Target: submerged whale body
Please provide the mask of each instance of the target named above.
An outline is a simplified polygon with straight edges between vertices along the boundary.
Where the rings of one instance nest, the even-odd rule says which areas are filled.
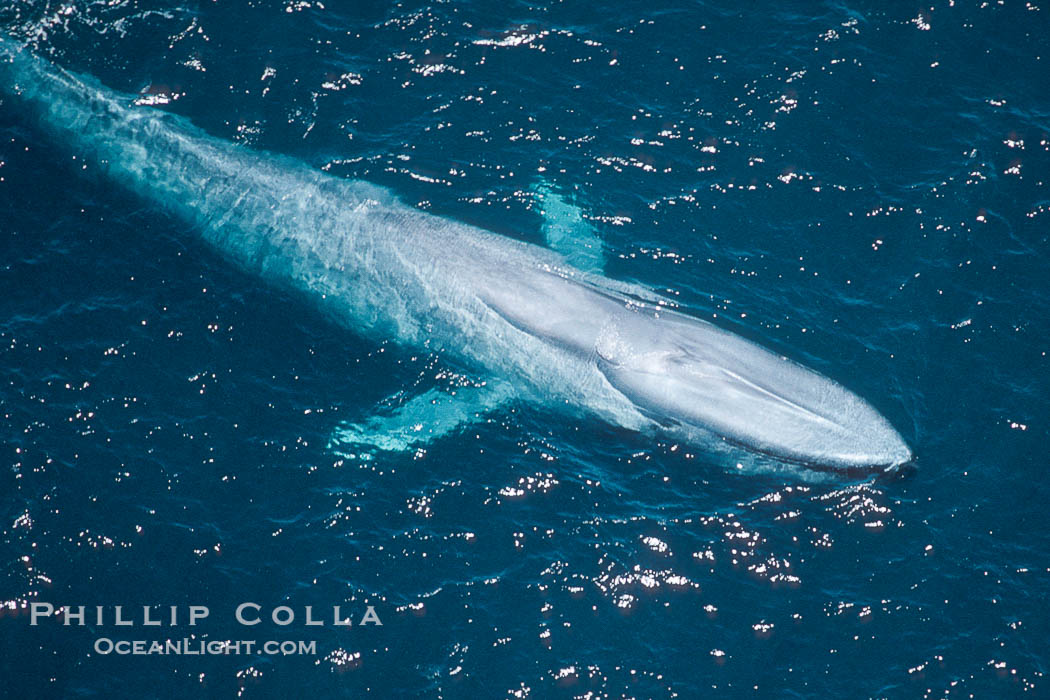
[[[152,108],[134,107],[132,98],[54,66],[0,35],[0,90],[29,107],[46,131],[66,142],[108,177],[182,218],[231,261],[268,279],[301,289],[358,332],[452,355],[485,373],[494,395],[580,408],[613,424],[640,431],[658,431],[700,444],[744,449],[781,460],[834,469],[888,469],[911,460],[911,452],[895,429],[868,403],[830,379],[714,325],[667,308],[667,303],[647,290],[575,268],[556,252],[411,208],[383,189],[367,183],[332,177],[287,158],[259,152],[209,136],[184,119]]]

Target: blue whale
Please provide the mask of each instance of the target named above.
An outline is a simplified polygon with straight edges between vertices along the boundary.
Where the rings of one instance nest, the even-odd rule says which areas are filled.
[[[66,143],[104,176],[178,216],[227,258],[262,277],[298,288],[358,333],[452,356],[480,372],[496,400],[511,398],[573,409],[623,427],[733,452],[743,451],[821,468],[876,470],[897,468],[913,456],[901,436],[869,403],[825,376],[710,323],[679,312],[649,290],[576,267],[554,250],[512,239],[407,206],[388,191],[369,183],[330,176],[289,158],[257,151],[210,136],[182,118],[154,108],[135,106],[133,98],[51,64],[10,38],[0,37],[0,92],[24,106],[48,134]]]

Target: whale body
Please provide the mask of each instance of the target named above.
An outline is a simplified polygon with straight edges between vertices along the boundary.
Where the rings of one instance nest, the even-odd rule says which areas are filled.
[[[891,469],[911,460],[911,451],[896,430],[869,403],[830,379],[713,324],[679,312],[645,288],[577,269],[553,250],[509,238],[407,206],[387,190],[365,182],[333,177],[292,159],[255,150],[210,136],[183,118],[152,108],[135,106],[133,98],[51,64],[14,41],[0,35],[0,92],[23,105],[49,134],[67,143],[106,177],[180,217],[229,260],[267,279],[297,287],[356,332],[448,355],[472,366],[517,399],[573,408],[631,430],[657,432],[695,443],[746,450],[790,462],[832,469]]]

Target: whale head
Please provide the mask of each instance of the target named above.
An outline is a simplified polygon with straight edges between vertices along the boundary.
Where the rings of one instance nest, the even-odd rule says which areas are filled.
[[[901,436],[883,416],[860,397],[822,375],[711,324],[674,312],[626,309],[603,328],[595,345],[599,367],[611,385],[657,422],[668,426],[706,431],[742,447],[780,459],[821,468],[876,470],[892,469],[911,461],[913,454]]]

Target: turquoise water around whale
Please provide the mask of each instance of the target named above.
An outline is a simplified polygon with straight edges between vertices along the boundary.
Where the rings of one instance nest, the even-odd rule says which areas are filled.
[[[682,308],[820,370],[870,401],[896,426],[917,456],[914,467],[888,477],[732,469],[700,450],[566,415],[551,407],[512,402],[441,440],[404,452],[332,448],[333,433],[426,392],[484,378],[440,355],[356,336],[296,294],[237,270],[177,218],[91,174],[92,166],[39,130],[15,99],[0,100],[0,430],[6,466],[0,491],[0,670],[10,697],[706,697],[1046,697],[1050,542],[1046,476],[1050,178],[1050,21],[1038,2],[720,4],[661,8],[648,4],[344,3],[307,1],[230,3],[12,2],[0,9],[0,27],[51,61],[184,117],[222,139],[296,158],[337,177],[367,179],[432,212],[534,243],[544,240],[539,191],[560,192],[604,242],[608,276],[643,284],[676,300]],[[183,640],[313,640],[316,654],[127,655],[98,653],[98,640]],[[84,627],[29,618],[30,602],[87,607]],[[260,605],[260,625],[239,625],[233,611],[245,601]],[[287,627],[267,619],[282,604],[297,615]],[[209,617],[190,627],[190,605],[208,606]],[[141,606],[152,606],[163,626],[144,626]],[[372,605],[383,626],[357,624]],[[333,605],[355,625],[332,625]],[[326,625],[303,625],[307,605]],[[115,605],[136,624],[114,625]]]

